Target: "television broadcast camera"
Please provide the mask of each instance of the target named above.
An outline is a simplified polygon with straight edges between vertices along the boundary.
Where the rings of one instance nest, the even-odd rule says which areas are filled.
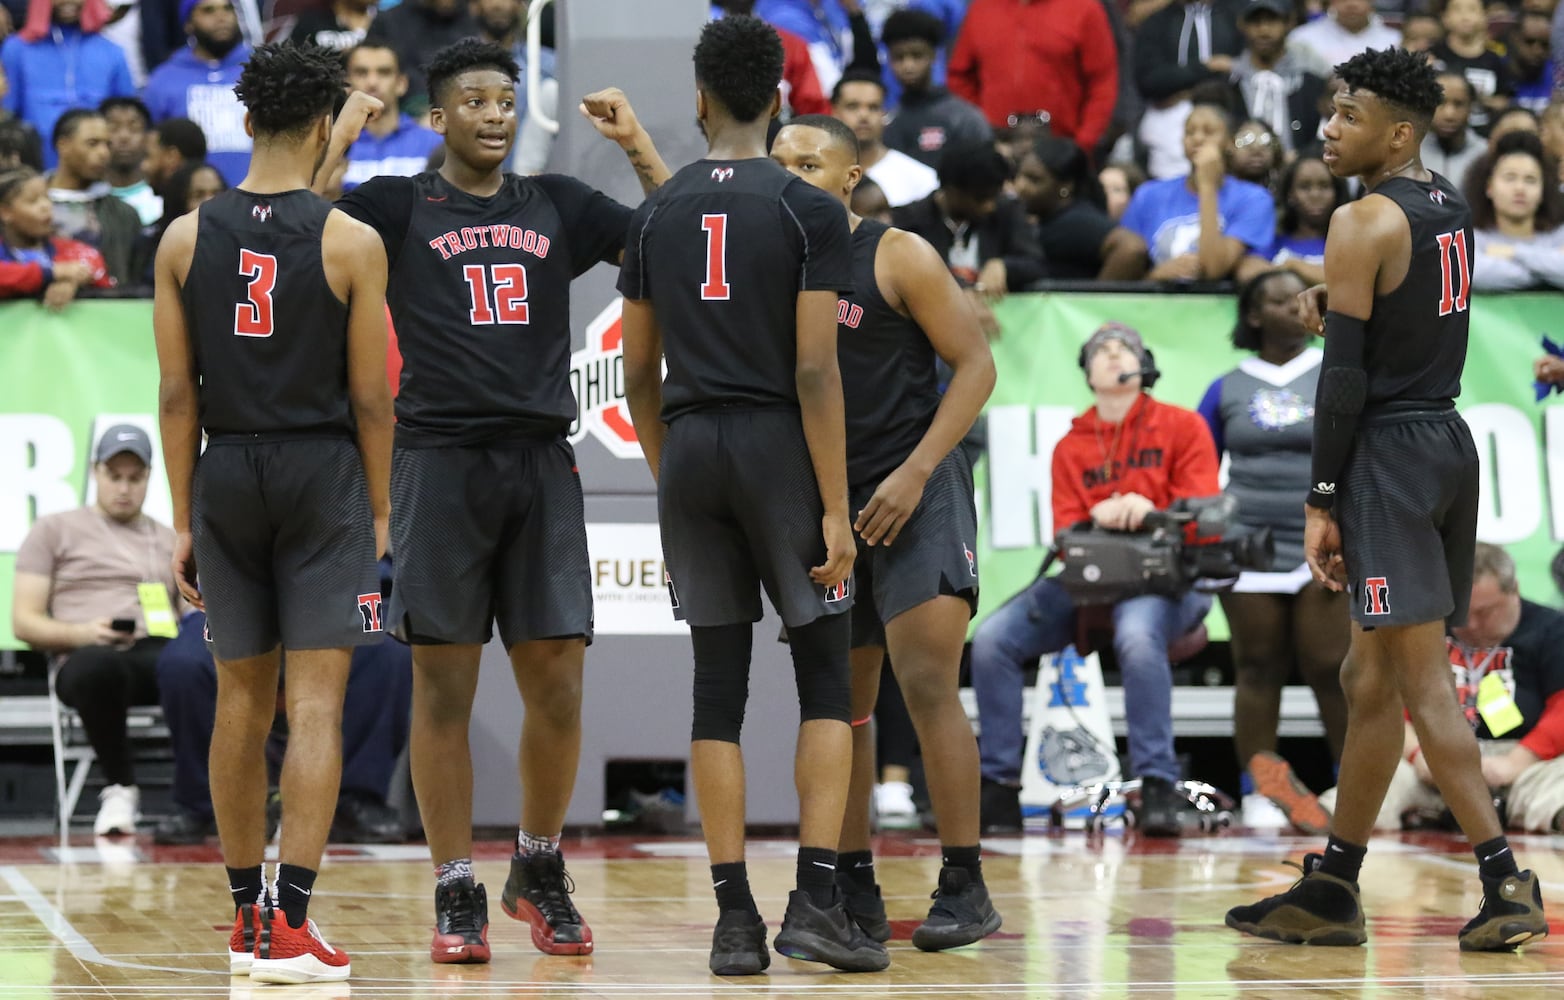
[[[1175,501],[1167,510],[1149,513],[1138,532],[1113,531],[1085,522],[1060,531],[1043,569],[1044,574],[1056,558],[1062,559],[1065,567],[1056,579],[1078,606],[1115,604],[1131,597],[1149,594],[1178,598],[1192,589],[1213,592],[1230,588],[1243,570],[1269,570],[1275,550],[1268,528],[1232,535],[1238,503],[1228,495]],[[1186,540],[1186,525],[1195,524],[1195,541]]]

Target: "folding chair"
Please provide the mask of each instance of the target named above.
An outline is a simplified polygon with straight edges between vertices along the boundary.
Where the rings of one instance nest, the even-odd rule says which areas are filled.
[[[68,837],[70,819],[73,815],[96,755],[85,739],[78,714],[59,700],[56,688],[56,680],[64,657],[53,657],[48,667],[48,691],[53,744],[59,830],[62,842]],[[70,770],[69,781],[67,775],[68,764]]]

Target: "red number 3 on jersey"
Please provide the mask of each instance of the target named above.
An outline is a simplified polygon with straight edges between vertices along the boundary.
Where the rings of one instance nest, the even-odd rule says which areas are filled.
[[[1438,314],[1442,317],[1455,312],[1464,312],[1468,309],[1470,286],[1470,271],[1465,229],[1439,234],[1437,238],[1441,256],[1442,290]]]
[[[273,294],[277,277],[277,260],[275,256],[259,253],[246,249],[240,249],[239,274],[248,279],[247,301],[236,304],[234,332],[236,336],[265,338],[273,335]]]

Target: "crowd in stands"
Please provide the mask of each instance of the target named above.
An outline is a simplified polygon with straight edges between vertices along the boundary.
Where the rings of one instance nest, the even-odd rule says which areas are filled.
[[[712,17],[751,12],[774,25],[784,45],[783,115],[831,113],[856,133],[867,178],[854,194],[853,210],[922,235],[946,261],[991,334],[994,299],[1059,281],[1235,282],[1239,320],[1232,343],[1253,356],[1213,383],[1197,415],[1119,388],[1148,361],[1136,331],[1105,326],[1079,358],[1096,400],[1055,455],[1056,524],[1091,518],[1128,526],[1177,497],[1216,492],[1217,461],[1226,454],[1246,518],[1277,533],[1278,574],[1224,598],[1237,667],[1236,746],[1250,794],[1280,780],[1270,769],[1281,686],[1295,669],[1315,691],[1332,753],[1339,757],[1346,710],[1336,678],[1348,627],[1341,597],[1296,579],[1318,352],[1298,321],[1296,292],[1323,279],[1324,246],[1333,211],[1361,193],[1331,173],[1320,155],[1338,81],[1332,67],[1367,49],[1402,45],[1436,64],[1445,95],[1421,150],[1424,163],[1466,191],[1476,222],[1474,281],[1478,289],[1564,288],[1564,79],[1552,51],[1564,43],[1564,13],[1550,0],[1039,0],[713,0]],[[281,38],[341,52],[345,86],[368,91],[393,109],[368,125],[333,186],[346,191],[377,175],[413,175],[439,161],[441,141],[429,128],[424,66],[437,49],[465,36],[501,43],[525,66],[526,3],[508,0],[0,0],[0,298],[33,298],[61,310],[83,289],[148,287],[155,246],[172,221],[244,177],[251,144],[232,87],[252,45]],[[18,561],[18,600],[31,600],[16,634],[61,655],[60,694],[79,709],[111,783],[99,829],[123,827],[137,806],[121,716],[127,704],[158,697],[158,680],[180,678],[162,699],[178,744],[198,748],[212,725],[204,700],[211,669],[192,613],[176,639],[152,635],[124,592],[95,597],[76,612],[37,600],[79,536],[140,534],[139,510],[119,512],[99,506],[51,524]],[[1073,607],[1060,588],[1039,580],[989,619],[973,642],[973,679],[982,713],[985,826],[1018,827],[1021,664],[1074,639]],[[1209,599],[1154,599],[1117,607],[1115,651],[1130,686],[1130,763],[1164,801],[1177,772],[1168,707],[1168,666],[1208,612]],[[1126,424],[1190,453],[1177,476],[1145,474],[1134,493],[1082,487],[1070,464],[1110,462]],[[211,831],[204,771],[185,761],[168,842],[191,841]],[[349,823],[367,838],[392,828],[383,806],[387,774],[367,766]],[[560,105],[552,23],[545,23],[537,91],[518,80],[518,116],[533,102],[550,114]],[[407,709],[401,703],[359,713],[372,757],[397,753]],[[145,475],[149,457],[134,450],[98,454],[100,499],[124,476]],[[547,164],[550,136],[523,118],[513,169],[534,174]],[[1492,556],[1485,578],[1517,609],[1513,570]],[[1549,739],[1528,744],[1538,760],[1564,749]],[[1282,819],[1307,828],[1315,815],[1302,808]],[[108,624],[122,610],[134,621],[124,634]],[[1499,626],[1468,638],[1501,641]],[[149,522],[146,545],[167,542]]]

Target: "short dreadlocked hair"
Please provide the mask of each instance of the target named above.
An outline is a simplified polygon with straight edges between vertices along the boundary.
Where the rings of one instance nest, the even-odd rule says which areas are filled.
[[[782,78],[783,54],[781,39],[770,25],[751,15],[726,16],[704,26],[694,52],[694,66],[697,83],[739,122],[750,123],[768,114]]]
[[[438,50],[426,68],[429,96],[431,107],[444,108],[444,93],[455,78],[464,73],[477,70],[492,70],[504,74],[514,83],[520,79],[520,68],[508,49],[495,43],[480,41],[476,39],[464,39]]]
[[[258,136],[300,137],[322,116],[334,115],[345,100],[343,63],[337,51],[316,46],[279,43],[260,45],[250,55],[233,90],[249,112],[252,124]]]
[[[1443,99],[1443,89],[1438,80],[1439,73],[1419,54],[1396,48],[1368,50],[1335,67],[1335,73],[1350,91],[1366,90],[1372,93],[1399,115],[1406,115],[1419,135],[1426,132],[1436,110]]]

